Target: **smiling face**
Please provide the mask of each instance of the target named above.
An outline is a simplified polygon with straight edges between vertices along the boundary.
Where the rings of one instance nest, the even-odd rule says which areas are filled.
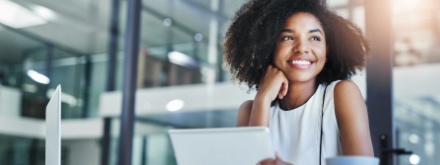
[[[274,65],[283,72],[289,81],[290,82],[304,82],[315,81],[317,76],[323,68],[326,61],[326,54],[327,50],[324,31],[318,19],[312,14],[304,12],[300,12],[292,15],[286,19],[284,26],[277,38],[275,51],[274,54]]]

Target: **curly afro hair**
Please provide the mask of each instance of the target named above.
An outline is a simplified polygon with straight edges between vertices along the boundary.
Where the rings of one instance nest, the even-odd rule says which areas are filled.
[[[317,75],[316,84],[328,84],[336,80],[349,79],[356,71],[364,68],[365,64],[365,59],[370,50],[369,46],[361,31],[356,25],[332,12],[327,7],[325,0],[251,0],[242,6],[236,13],[226,34],[224,46],[224,56],[233,77],[241,83],[246,83],[250,89],[257,88],[260,81],[264,75],[267,67],[273,63],[274,53],[277,37],[280,33],[284,25],[286,19],[292,15],[299,12],[306,12],[315,16],[321,24],[326,35],[327,50],[327,60],[322,71]]]

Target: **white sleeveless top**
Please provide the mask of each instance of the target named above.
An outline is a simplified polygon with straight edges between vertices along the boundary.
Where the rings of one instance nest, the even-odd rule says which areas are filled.
[[[286,111],[281,109],[280,108],[278,103],[271,107],[270,112],[270,133],[274,150],[279,153],[283,161],[289,162],[295,165],[319,165],[320,143],[321,132],[322,104],[325,87],[325,85],[319,85],[317,90],[307,102],[299,107],[291,110]],[[339,130],[335,112],[333,94],[334,88],[338,81],[334,81],[327,87],[325,96],[324,107],[323,125],[322,158],[322,165],[325,165],[325,159],[329,157],[333,157],[341,154],[339,136]]]

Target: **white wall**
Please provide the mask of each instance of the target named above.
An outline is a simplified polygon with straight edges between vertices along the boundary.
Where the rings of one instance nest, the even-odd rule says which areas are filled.
[[[18,117],[20,113],[21,107],[20,108],[21,102],[21,94],[20,90],[15,88],[9,87],[4,86],[0,85],[0,115],[5,116],[7,116]]]

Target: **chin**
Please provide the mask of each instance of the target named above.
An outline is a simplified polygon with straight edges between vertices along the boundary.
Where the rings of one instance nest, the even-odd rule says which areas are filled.
[[[291,76],[293,77],[289,77],[288,80],[290,82],[306,82],[311,81],[316,79],[310,76]]]

